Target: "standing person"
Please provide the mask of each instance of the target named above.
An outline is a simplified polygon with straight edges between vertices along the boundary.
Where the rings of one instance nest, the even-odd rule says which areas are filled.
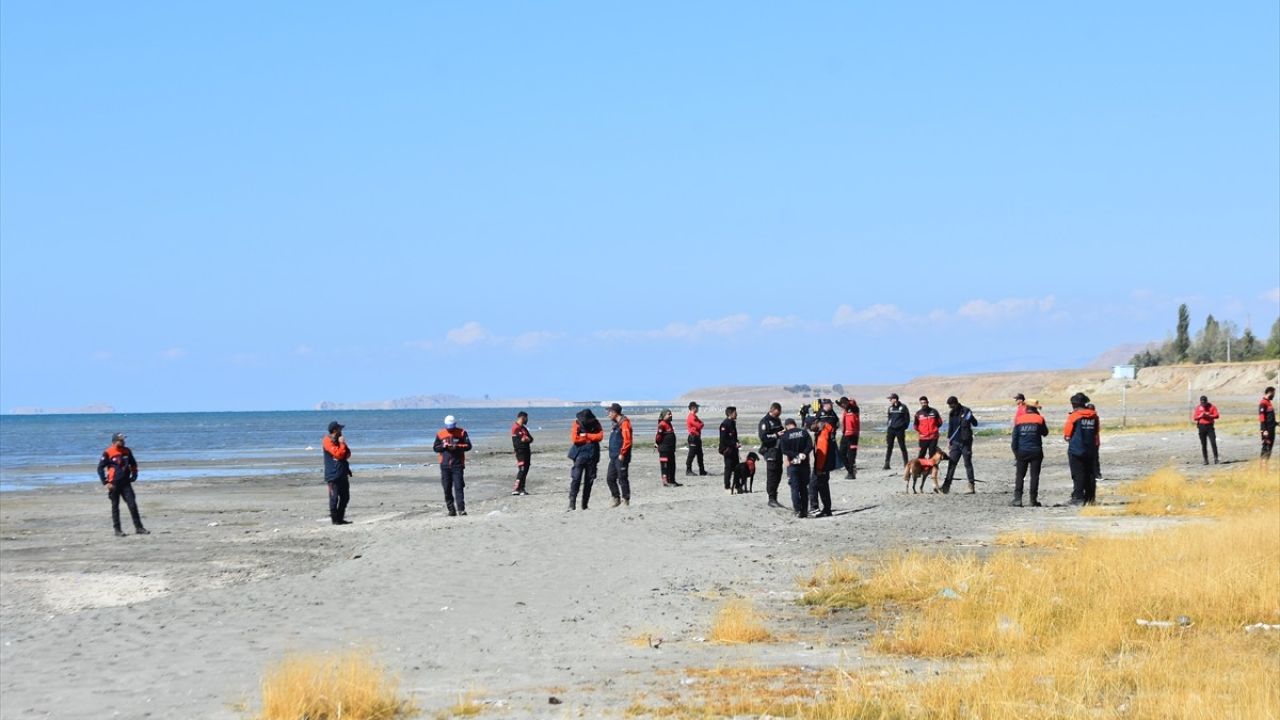
[[[582,490],[582,509],[587,510],[592,486],[597,476],[600,456],[600,443],[603,439],[603,429],[600,422],[588,407],[578,412],[571,428],[571,447],[568,455],[573,461],[571,472],[569,512],[576,510],[579,490]]]
[[[325,480],[328,486],[331,523],[336,525],[351,524],[345,518],[345,511],[350,499],[349,480],[352,475],[349,462],[351,451],[346,442],[343,432],[344,426],[333,420],[328,426],[328,433],[323,441],[324,467]]]
[[[629,465],[631,458],[633,439],[631,419],[624,415],[620,404],[615,402],[610,405],[607,412],[609,418],[613,423],[609,447],[609,463],[606,479],[609,490],[612,496],[612,508],[624,503],[629,506],[630,496],[629,473]]]
[[[1100,463],[1100,452],[1094,456],[1094,479],[1099,481],[1103,479],[1103,475]],[[1086,405],[1086,409],[1097,412],[1095,405],[1089,401]],[[1099,424],[1100,422],[1100,415],[1099,417]]]
[[[895,439],[900,449],[904,468],[908,461],[908,455],[905,440],[905,433],[911,422],[910,411],[904,404],[900,403],[898,394],[894,393],[887,396],[890,402],[887,413],[888,419],[886,434],[886,452],[883,470],[889,470]]]
[[[120,537],[126,536],[121,527],[119,503],[121,499],[125,501],[137,535],[144,535],[151,533],[143,526],[132,485],[137,480],[138,468],[136,460],[130,448],[125,445],[126,435],[122,433],[115,433],[111,439],[111,444],[102,454],[96,471],[102,484],[106,486],[111,504],[112,518],[115,536]]]
[[[739,441],[736,425],[737,409],[733,406],[727,406],[725,410],[725,420],[720,424],[718,450],[724,460],[724,486],[727,492],[733,493],[732,483],[739,460],[739,449],[741,445]]]
[[[834,437],[835,431],[834,426],[818,417],[811,426],[814,436],[813,464],[809,490],[809,511],[815,517],[830,517],[832,508],[829,482],[831,472],[838,467],[837,447]],[[819,503],[821,503],[821,510],[819,513]]]
[[[1042,439],[1049,434],[1048,426],[1040,412],[1040,403],[1033,399],[1023,404],[1012,434],[1011,446],[1015,459],[1016,474],[1014,496],[1009,505],[1016,507],[1023,507],[1024,480],[1030,470],[1029,503],[1031,507],[1041,507],[1038,497],[1038,486],[1043,457]]]
[[[778,502],[777,497],[782,475],[783,458],[778,443],[784,431],[784,427],[780,417],[782,410],[780,403],[775,402],[770,405],[769,410],[759,423],[758,436],[761,443],[761,453],[766,461],[766,489],[768,497],[768,507],[779,508],[784,507]]]
[[[1026,401],[1024,394],[1020,392],[1014,395],[1013,399],[1015,403],[1014,426],[1018,423],[1022,415],[1025,411]]]
[[[444,418],[444,428],[438,432],[433,445],[433,450],[439,454],[441,481],[448,516],[466,516],[464,488],[465,455],[472,447],[469,437],[464,429],[457,426],[455,416],[449,415]]]
[[[676,438],[672,420],[672,412],[668,409],[663,409],[659,416],[655,438],[655,446],[658,452],[663,487],[681,487],[680,483],[675,480],[676,458]]]
[[[1264,468],[1268,468],[1276,435],[1277,422],[1273,401],[1276,390],[1274,386],[1269,386],[1264,389],[1264,394],[1259,403],[1259,417],[1261,437],[1261,452],[1260,456],[1263,462]]]
[[[527,496],[526,481],[531,464],[531,445],[533,441],[533,437],[527,427],[528,413],[521,410],[517,415],[511,429],[511,436],[517,468],[517,474],[515,484],[511,495],[516,496]]]
[[[1219,457],[1216,439],[1215,421],[1220,417],[1218,409],[1210,403],[1207,397],[1202,395],[1199,403],[1193,412],[1193,420],[1197,426],[1204,465],[1209,465],[1207,444],[1212,443],[1214,464],[1219,464]]]
[[[941,489],[944,494],[949,493],[957,464],[963,458],[968,484],[967,494],[974,494],[976,490],[976,481],[972,461],[973,429],[979,424],[970,409],[960,404],[956,396],[949,396],[946,401],[949,408],[948,427],[948,469]]]
[[[797,427],[794,419],[788,418],[784,423],[784,431],[779,441],[779,448],[787,467],[787,473],[791,494],[793,512],[796,518],[808,518],[809,501],[808,492],[810,477],[810,463],[809,456],[813,450],[813,444],[809,433],[802,428]]]
[[[860,430],[860,409],[855,399],[841,397],[837,403],[844,411],[842,418],[842,435],[840,443],[840,451],[843,458],[847,474],[847,479],[857,479],[856,463]]]
[[[686,420],[688,452],[686,460],[686,475],[693,475],[693,464],[696,457],[699,470],[697,474],[701,476],[709,475],[705,469],[701,434],[705,424],[698,415],[699,405],[695,402],[690,402],[688,406],[689,411]]]
[[[942,422],[941,417],[937,410],[931,407],[927,396],[921,396],[919,400],[920,408],[915,414],[913,426],[918,434],[919,453],[918,458],[932,457],[937,451]]]
[[[1094,410],[1088,408],[1088,397],[1082,393],[1077,393],[1070,398],[1072,410],[1064,425],[1064,438],[1068,444],[1068,457],[1073,486],[1070,505],[1094,504],[1096,496],[1096,470],[1101,427],[1099,418]]]

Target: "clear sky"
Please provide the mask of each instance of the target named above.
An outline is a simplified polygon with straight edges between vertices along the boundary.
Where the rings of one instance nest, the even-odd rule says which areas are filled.
[[[1184,300],[1198,325],[1209,312],[1265,335],[1280,309],[1280,17],[1277,2],[894,3],[469,3],[118,3],[3,0],[0,4],[0,409],[109,402],[121,410],[280,409],[431,393],[664,399],[705,384],[896,381],[927,373],[1078,366],[1115,344],[1164,338]]]

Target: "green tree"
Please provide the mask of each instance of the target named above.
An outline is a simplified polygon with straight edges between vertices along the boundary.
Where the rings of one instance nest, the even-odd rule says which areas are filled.
[[[1267,343],[1262,356],[1267,359],[1280,359],[1280,318],[1277,318],[1271,327]]]
[[[1178,311],[1177,332],[1173,346],[1174,357],[1171,359],[1175,362],[1181,362],[1187,359],[1191,344],[1189,333],[1190,322],[1189,309],[1185,303],[1180,305]]]
[[[1241,361],[1248,361],[1258,359],[1261,355],[1262,347],[1257,338],[1248,327],[1246,328],[1239,342],[1238,359]]]

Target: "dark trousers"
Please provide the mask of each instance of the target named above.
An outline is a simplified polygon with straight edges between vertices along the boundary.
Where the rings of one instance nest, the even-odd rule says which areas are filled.
[[[800,516],[807,516],[809,505],[808,495],[810,480],[810,465],[806,462],[798,465],[789,465],[787,469],[788,480],[791,492],[792,509]]]
[[[1092,504],[1096,498],[1097,452],[1093,451],[1081,455],[1069,454],[1069,463],[1073,486],[1072,500]]]
[[[1214,461],[1218,461],[1218,450],[1216,442],[1216,431],[1214,425],[1210,424],[1208,425],[1199,425],[1198,429],[1199,441],[1201,446],[1203,459],[1206,464],[1208,463],[1208,444],[1212,445]]]
[[[820,502],[822,512],[831,512],[831,499],[829,481],[831,472],[811,472],[808,495],[810,512],[817,512]]]
[[[660,469],[660,473],[664,484],[676,482],[675,473],[675,457],[659,455]]]
[[[613,498],[630,500],[629,470],[630,454],[615,458],[611,458],[608,466],[606,479],[609,490]]]
[[[693,463],[696,458],[700,474],[706,475],[701,436],[689,434],[688,438],[688,452],[686,460],[686,472],[692,472]]]
[[[847,475],[852,478],[856,478],[856,463],[858,448],[858,435],[842,437],[840,444],[840,450],[844,458]]]
[[[447,509],[451,512],[460,512],[465,511],[464,480],[464,468],[460,466],[447,466],[441,465],[441,482]]]
[[[1037,502],[1039,480],[1043,458],[1043,453],[1025,454],[1015,455],[1016,471],[1014,495],[1016,500],[1021,500],[1024,488],[1024,482],[1029,470],[1030,476],[1029,489],[1029,497],[1031,502]]]
[[[592,486],[597,476],[599,459],[595,457],[590,459],[579,459],[575,461],[571,471],[570,494],[571,507],[576,505],[580,489],[582,496],[582,508],[587,509]]]
[[[330,515],[333,522],[341,522],[345,517],[345,510],[350,500],[349,478],[344,478],[328,482]]]
[[[131,481],[114,483],[108,494],[111,505],[113,527],[117,530],[121,530],[119,502],[122,498],[126,504],[133,522],[135,529],[142,529],[143,527]]]
[[[938,446],[938,440],[935,436],[935,438],[927,440],[921,438],[918,442],[919,447],[918,458],[923,458],[931,456],[936,453]]]
[[[972,461],[972,442],[968,443],[954,443],[949,446],[948,456],[949,460],[943,487],[949,489],[954,476],[956,467],[963,458],[967,481],[971,484],[975,482],[975,476]]]
[[[531,463],[531,455],[524,455],[516,454],[517,468],[517,475],[514,487],[514,491],[519,492],[525,491],[525,487],[527,476]]]
[[[782,461],[781,457],[771,458],[766,457],[766,488],[768,499],[776,501],[782,476]]]
[[[1268,460],[1271,458],[1273,447],[1276,435],[1276,430],[1273,426],[1269,431],[1262,432],[1261,436],[1262,444],[1260,458]]]
[[[892,455],[895,439],[900,449],[904,468],[908,461],[908,455],[905,440],[906,429],[889,429],[886,433],[886,444],[885,467],[889,466]]]
[[[736,469],[739,463],[739,453],[737,448],[731,448],[725,450],[722,454],[724,461],[723,482],[726,490],[731,488]]]

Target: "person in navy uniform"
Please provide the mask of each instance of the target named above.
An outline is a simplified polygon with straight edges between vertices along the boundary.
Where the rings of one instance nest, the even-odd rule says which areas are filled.
[[[122,531],[119,506],[121,499],[125,501],[137,535],[151,534],[143,525],[137,505],[133,486],[138,474],[138,467],[132,451],[125,445],[126,435],[122,433],[115,433],[111,439],[111,444],[102,454],[96,471],[102,484],[106,486],[111,507],[114,532],[117,537],[123,537],[127,535]]]

